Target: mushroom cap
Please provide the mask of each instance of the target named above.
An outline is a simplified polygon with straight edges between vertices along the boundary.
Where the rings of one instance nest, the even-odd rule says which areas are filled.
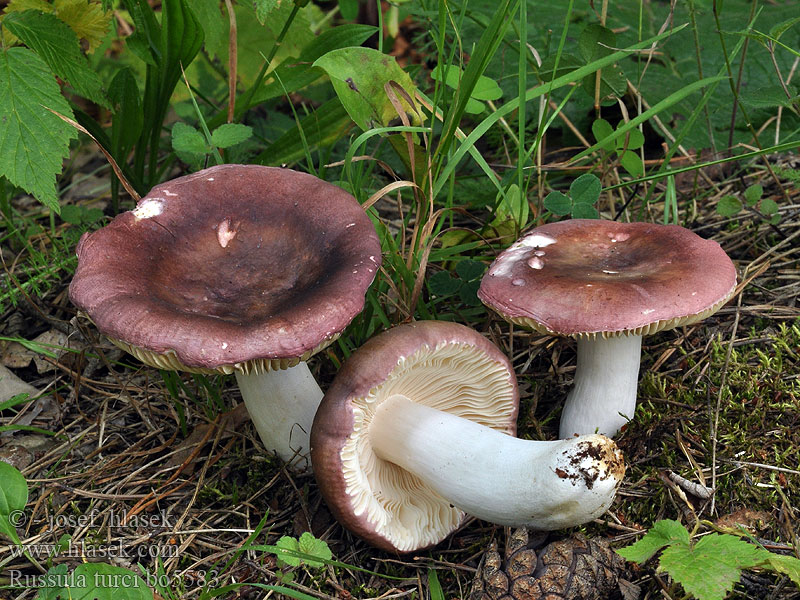
[[[421,321],[396,327],[373,338],[350,356],[323,399],[315,418],[311,433],[311,455],[314,472],[321,491],[333,514],[346,527],[375,546],[391,551],[411,552],[438,543],[459,526],[464,517],[463,513],[409,472],[377,457],[371,447],[368,430],[374,410],[387,398],[399,393],[416,402],[469,419],[510,435],[515,435],[518,406],[517,380],[508,360],[493,344],[472,329],[455,323],[439,321]]]
[[[70,287],[70,299],[94,322],[100,331],[143,361],[159,367],[202,372],[255,372],[291,366],[332,342],[363,308],[365,293],[381,263],[381,247],[372,223],[354,197],[337,186],[292,170],[252,165],[221,165],[160,184],[138,202],[136,209],[121,214],[104,228],[84,235],[77,246],[78,266]]]
[[[478,294],[479,298],[507,320],[543,333],[577,337],[611,336],[631,334],[642,335],[697,322],[714,313],[732,296],[736,285],[736,270],[731,260],[716,242],[704,239],[681,226],[644,223],[621,223],[603,220],[575,219],[543,225],[530,231],[498,256],[483,279]]]

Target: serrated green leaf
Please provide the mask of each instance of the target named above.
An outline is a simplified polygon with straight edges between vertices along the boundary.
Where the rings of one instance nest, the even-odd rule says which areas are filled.
[[[56,80],[44,61],[28,48],[14,47],[0,52],[0,176],[5,176],[12,184],[22,188],[57,213],[59,208],[55,187],[55,176],[62,171],[62,161],[68,154],[69,140],[76,136],[76,130],[47,109],[49,108],[69,118],[74,118],[71,108],[61,94]]]
[[[206,51],[213,57],[217,57],[221,60],[225,57],[228,41],[227,39],[229,28],[227,16],[222,14],[220,1],[216,0],[193,0],[192,7],[203,28],[205,36],[204,40]]]
[[[211,150],[207,144],[205,139],[201,133],[192,127],[181,122],[177,122],[173,125],[172,134],[172,146],[176,153],[183,159],[183,155],[187,155],[192,160],[199,156],[207,153]]]
[[[474,281],[482,277],[487,267],[484,263],[470,259],[465,259],[460,261],[456,264],[455,271],[462,280],[466,282]]]
[[[431,293],[438,296],[448,296],[456,293],[462,285],[462,281],[454,278],[446,271],[440,271],[435,273],[428,278],[428,283]]]
[[[592,124],[591,128],[596,141],[598,142],[612,135],[614,131],[610,123],[604,119],[596,119]],[[615,149],[615,144],[613,138],[600,146],[606,150],[611,151]]]
[[[635,151],[625,150],[620,157],[620,163],[627,173],[634,177],[640,177],[644,175],[644,164],[638,154]]]
[[[719,200],[716,207],[716,212],[723,217],[730,217],[738,213],[742,208],[742,204],[737,197],[730,195],[726,195]]]
[[[783,106],[787,106],[791,104],[791,100],[787,96],[782,87],[777,85],[764,85],[756,88],[743,90],[740,96],[742,103],[749,107],[760,109],[771,109]]]
[[[796,586],[800,587],[800,560],[793,556],[775,554],[766,550],[762,550],[762,555],[765,563],[760,566],[784,575],[788,576]]]
[[[16,530],[16,526],[24,524],[25,518],[23,513],[28,497],[28,487],[24,476],[15,468],[4,461],[0,461],[0,481],[4,482],[0,488],[0,534],[4,534],[16,543],[20,543]]]
[[[327,543],[323,540],[317,538],[309,532],[304,532],[300,537],[298,541],[298,548],[299,552],[328,561],[332,560],[332,553]],[[317,561],[307,558],[302,561],[310,567],[319,568],[323,567],[325,563],[321,561]]]
[[[268,16],[274,11],[280,7],[281,0],[254,0],[256,16],[260,24],[264,25]]]
[[[572,200],[564,194],[558,191],[552,191],[544,198],[544,207],[555,215],[562,216],[570,214],[572,210]]]
[[[105,107],[109,106],[102,88],[102,84],[99,77],[91,68],[81,51],[78,38],[71,28],[55,15],[32,10],[11,13],[4,19],[3,24],[24,43],[43,59],[54,73],[69,83],[79,95]]]
[[[758,547],[743,541],[734,536],[713,533],[703,537],[692,547],[685,544],[673,544],[663,551],[659,561],[660,569],[669,573],[672,578],[683,586],[685,590],[700,600],[722,600],[740,578],[742,569],[750,568],[762,563],[762,556]]]
[[[356,124],[365,131],[377,126],[386,126],[398,116],[384,89],[384,85],[390,81],[396,81],[413,99],[416,88],[410,77],[397,63],[394,58],[371,48],[340,48],[327,53],[315,61],[313,66],[322,68],[330,77],[340,101]],[[419,118],[401,97],[401,102],[413,123],[419,123]]]
[[[54,0],[55,14],[71,28],[79,38],[84,39],[87,43],[89,53],[93,52],[101,43],[107,34],[112,13],[104,11],[101,3],[84,0]]]
[[[656,522],[644,537],[633,544],[617,551],[622,557],[631,562],[642,563],[650,559],[653,555],[664,547],[676,544],[688,546],[689,542],[689,532],[676,520],[665,519]]]
[[[778,212],[779,208],[778,204],[770,198],[765,198],[761,200],[759,207],[762,213],[768,216],[774,215]]]
[[[252,137],[252,128],[246,125],[235,123],[227,123],[215,129],[211,135],[212,145],[221,148],[227,148],[243,142]]]
[[[598,200],[602,189],[602,185],[599,179],[594,175],[590,173],[586,173],[574,180],[570,186],[570,195],[574,205],[582,204],[594,206]]]
[[[747,187],[744,193],[744,197],[746,202],[749,206],[754,206],[762,198],[763,194],[763,187],[759,184],[754,184]]]

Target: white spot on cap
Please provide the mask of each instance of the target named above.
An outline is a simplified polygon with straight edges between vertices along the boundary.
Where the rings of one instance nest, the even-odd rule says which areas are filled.
[[[228,348],[228,343],[224,342],[223,342],[221,346],[223,350]]]
[[[613,243],[619,242],[623,242],[629,239],[630,235],[629,233],[621,232],[615,234],[608,232],[608,236]]]
[[[214,178],[213,177],[209,177],[208,179],[207,177],[207,181],[214,181]]]
[[[541,270],[544,266],[544,262],[540,257],[534,256],[527,261],[528,266],[534,269]]]
[[[148,219],[159,215],[163,212],[164,206],[163,208],[164,200],[161,198],[153,198],[141,201],[132,212],[137,220],[144,219]]]
[[[534,253],[535,256],[541,257],[546,255],[546,252],[542,250],[538,250],[534,251]]]
[[[230,219],[226,219],[221,221],[217,228],[217,235],[218,241],[222,248],[226,248],[229,243],[236,236],[237,232],[236,228],[239,224],[231,225]]]
[[[517,286],[522,286],[526,285],[526,283],[524,279],[520,278],[517,278],[512,280],[512,285]]]
[[[178,194],[170,192],[171,191],[164,189],[166,190],[163,190],[165,195],[174,197],[178,196]]]
[[[603,269],[602,272],[606,274],[616,274],[620,273],[618,271]]]
[[[354,226],[357,224],[354,222],[352,223],[350,223],[346,225],[346,228],[349,228]]]
[[[643,315],[647,315],[652,313],[655,312],[655,309],[644,309],[642,312]]]
[[[516,262],[524,257],[531,248],[537,249],[546,247],[557,242],[554,238],[540,234],[529,234],[513,244],[499,256],[490,270],[490,276],[499,277],[509,276],[513,267]],[[531,259],[528,264],[533,268],[540,269],[544,266],[540,259],[535,259]],[[541,262],[541,266],[535,267],[530,263],[535,260]],[[534,254],[540,251],[536,250]]]

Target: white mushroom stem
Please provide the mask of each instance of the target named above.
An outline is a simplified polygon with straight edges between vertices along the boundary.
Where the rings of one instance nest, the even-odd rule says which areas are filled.
[[[324,395],[305,362],[301,362],[295,366],[282,370],[272,370],[257,374],[244,374],[237,371],[236,378],[246,407],[263,443],[268,451],[275,451],[279,457],[299,470],[310,468],[309,453],[310,446],[309,437],[314,416]]]
[[[613,442],[604,436],[594,435],[558,441],[536,441],[522,440],[469,420],[416,403],[401,395],[392,395],[376,408],[369,430],[369,437],[376,455],[409,471],[454,505],[468,514],[498,524],[550,530],[573,526],[589,521],[608,510],[624,472],[621,455]]]
[[[565,402],[560,423],[560,437],[564,438],[597,432],[611,437],[634,416],[636,403],[642,339],[642,335],[623,335],[617,337],[603,338],[598,336],[594,339],[582,338],[578,340],[577,362],[574,385]]]

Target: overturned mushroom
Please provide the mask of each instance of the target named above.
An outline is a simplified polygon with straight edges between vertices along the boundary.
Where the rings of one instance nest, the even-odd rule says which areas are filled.
[[[333,513],[346,527],[380,548],[405,552],[436,544],[458,527],[466,513],[495,523],[549,530],[581,524],[603,513],[610,505],[624,473],[624,462],[615,444],[601,434],[558,441],[528,441],[514,437],[518,407],[518,391],[512,367],[502,353],[477,332],[455,323],[428,321],[399,326],[370,340],[349,358],[322,401],[311,432],[312,463],[321,490]]]
[[[715,312],[731,298],[736,285],[736,269],[718,243],[704,239],[680,226],[576,219],[543,225],[531,231],[499,255],[482,280],[478,298],[509,321],[545,334],[577,337],[578,352],[574,386],[563,408],[559,437],[596,432],[613,435],[634,416],[642,336],[697,322]]]
[[[333,341],[363,307],[365,293],[381,263],[380,245],[371,222],[355,199],[342,189],[311,176],[290,170],[250,165],[220,165],[156,186],[133,210],[119,215],[108,226],[84,236],[77,247],[78,266],[69,290],[72,302],[89,316],[101,332],[142,361],[154,367],[202,373],[235,373],[247,408],[265,446],[286,460],[307,454],[309,430],[322,393],[304,361]]]

